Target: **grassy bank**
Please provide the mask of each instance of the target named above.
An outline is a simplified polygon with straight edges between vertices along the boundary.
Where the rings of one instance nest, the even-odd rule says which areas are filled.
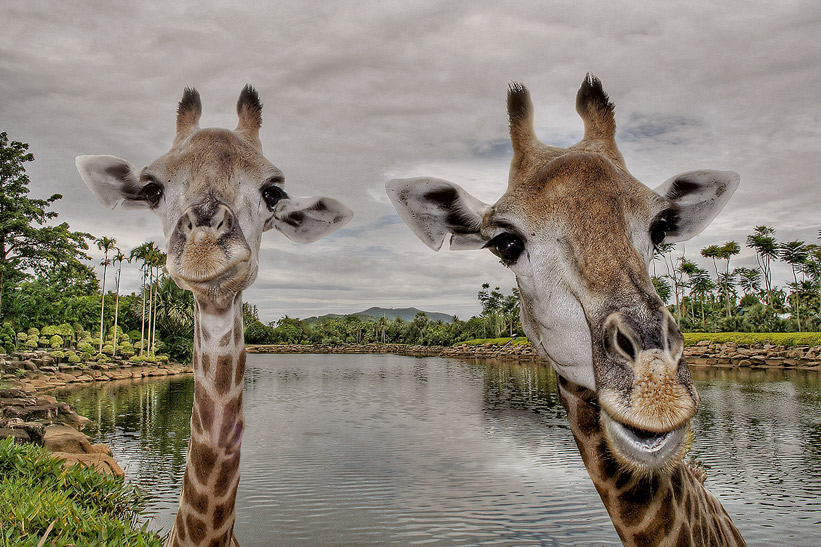
[[[0,519],[0,547],[21,546],[84,546],[161,547],[161,538],[143,527],[135,529],[134,524],[143,506],[143,497],[138,490],[121,479],[100,474],[90,469],[77,466],[67,469],[44,449],[33,445],[15,445],[10,438],[0,442]]]
[[[721,333],[684,333],[685,345],[692,345],[704,340],[717,343],[731,342],[748,345],[768,343],[779,346],[795,346],[799,345],[816,346],[821,345],[821,332],[793,333],[756,333],[734,332],[725,332]],[[511,346],[516,346],[529,343],[526,337],[518,337],[514,339],[509,338],[479,339],[462,342],[455,345],[479,345],[490,344],[503,346],[513,340]]]

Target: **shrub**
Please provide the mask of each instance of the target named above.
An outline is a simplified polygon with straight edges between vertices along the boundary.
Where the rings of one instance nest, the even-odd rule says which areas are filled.
[[[36,336],[29,336],[26,341],[25,343],[25,347],[29,349],[36,349],[38,346],[38,337]]]
[[[106,364],[110,362],[111,360],[107,355],[103,354],[98,354],[96,357],[96,361],[100,364]]]
[[[58,331],[57,326],[53,325],[48,325],[41,330],[40,335],[40,336],[45,337],[50,337],[56,334],[58,334],[57,329]]]
[[[40,335],[40,331],[36,327],[32,327],[27,330],[27,334],[30,336],[39,337]]]
[[[118,346],[118,352],[125,357],[129,357],[135,355],[135,350],[131,343],[125,340],[121,345]]]
[[[102,353],[111,357],[114,353],[113,345],[109,343],[106,343],[102,348]]]
[[[167,363],[169,360],[169,356],[164,354],[163,355],[159,355],[155,357],[156,361],[164,363]]]
[[[77,345],[77,349],[82,352],[85,353],[89,354],[89,355],[94,353],[95,349],[89,342],[83,341]]]
[[[51,348],[55,349],[59,348],[63,346],[63,339],[60,335],[56,334],[55,334],[51,336],[49,340],[49,344]]]
[[[140,355],[134,355],[130,357],[129,356],[129,361],[133,363],[141,363],[145,361],[144,357]]]
[[[53,351],[49,354],[58,362],[66,356],[65,352],[58,350],[57,351]]]
[[[33,445],[15,445],[12,438],[0,442],[0,476],[2,480],[0,491],[0,504],[4,509],[0,514],[0,528],[3,532],[0,542],[4,545],[37,545],[46,543],[40,538],[47,539],[47,545],[95,545],[153,547],[162,547],[160,538],[144,526],[138,530],[131,527],[144,506],[144,497],[137,488],[120,478],[104,475],[86,467],[76,466],[67,469],[44,449]],[[46,538],[46,531],[51,524],[51,530]]]
[[[81,362],[82,360],[80,356],[73,352],[69,352],[67,359],[68,363],[72,364],[76,364]]]

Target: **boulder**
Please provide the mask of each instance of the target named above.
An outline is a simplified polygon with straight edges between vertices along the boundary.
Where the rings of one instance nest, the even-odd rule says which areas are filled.
[[[79,454],[63,452],[54,452],[53,455],[63,461],[63,466],[67,468],[78,465],[92,468],[101,473],[120,477],[124,477],[124,472],[114,459],[109,455],[101,453],[87,453]]]
[[[43,437],[43,446],[50,451],[55,452],[64,452],[76,454],[85,454],[93,452],[92,446],[87,437],[83,434],[70,426],[57,424],[45,427],[45,433]]]

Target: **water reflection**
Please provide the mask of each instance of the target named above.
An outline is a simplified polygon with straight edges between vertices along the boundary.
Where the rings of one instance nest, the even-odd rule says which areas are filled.
[[[239,491],[237,533],[242,545],[402,545],[418,543],[442,545],[619,545],[618,539],[583,467],[565,419],[552,370],[534,364],[375,355],[249,355],[245,387],[247,428],[243,444],[242,479]],[[821,544],[819,501],[821,493],[821,382],[817,372],[710,369],[692,370],[703,401],[693,424],[698,435],[692,453],[708,467],[708,487],[719,496],[750,544]],[[124,385],[109,384],[59,395],[97,422],[97,440],[110,443],[127,474],[150,492],[154,528],[170,528],[179,490],[188,433],[192,388],[191,377]]]

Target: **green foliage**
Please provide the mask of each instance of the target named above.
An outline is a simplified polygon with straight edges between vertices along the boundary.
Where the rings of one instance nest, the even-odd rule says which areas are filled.
[[[469,346],[488,345],[486,344],[502,346],[509,344],[510,342],[510,347],[513,347],[530,344],[529,340],[524,335],[519,337],[513,338],[507,337],[491,339],[475,339],[462,342],[456,345],[465,345]]]
[[[733,342],[739,344],[751,345],[754,344],[764,344],[768,343],[772,345],[783,346],[794,346],[798,345],[817,346],[821,345],[821,332],[783,333],[763,332],[765,333],[740,332],[698,333],[688,333],[684,332],[685,345],[692,345],[703,340],[707,340],[717,343]]]
[[[114,352],[113,344],[109,344],[107,343],[103,345],[102,349],[102,353],[108,356],[113,356]]]
[[[125,341],[118,345],[117,352],[125,357],[129,357],[135,354],[135,349],[129,341]]]
[[[86,341],[82,341],[77,345],[77,349],[83,353],[91,355],[95,352],[95,348],[90,342]]]
[[[68,354],[67,359],[68,363],[72,364],[76,364],[81,362],[82,360],[80,356],[73,352],[69,353]]]
[[[32,546],[42,545],[41,540],[45,535],[48,545],[66,547],[75,545],[92,546],[161,546],[161,539],[155,533],[148,531],[146,526],[136,529],[132,526],[144,506],[144,497],[137,488],[116,477],[107,476],[81,466],[66,469],[44,449],[33,445],[16,445],[11,438],[0,442],[0,504],[4,509],[0,514],[0,545]]]
[[[27,330],[27,335],[31,337],[35,337],[36,338],[40,336],[40,332],[38,328],[34,327],[32,327]]]
[[[18,334],[17,332],[17,337],[20,342],[24,342],[27,340],[28,336],[28,334],[24,332],[19,332]]]
[[[59,335],[57,334],[52,335],[49,340],[49,344],[51,348],[56,349],[62,347],[64,342],[63,338]]]
[[[38,346],[38,337],[34,336],[29,336],[26,341],[24,346],[28,349],[32,350],[37,348]]]

